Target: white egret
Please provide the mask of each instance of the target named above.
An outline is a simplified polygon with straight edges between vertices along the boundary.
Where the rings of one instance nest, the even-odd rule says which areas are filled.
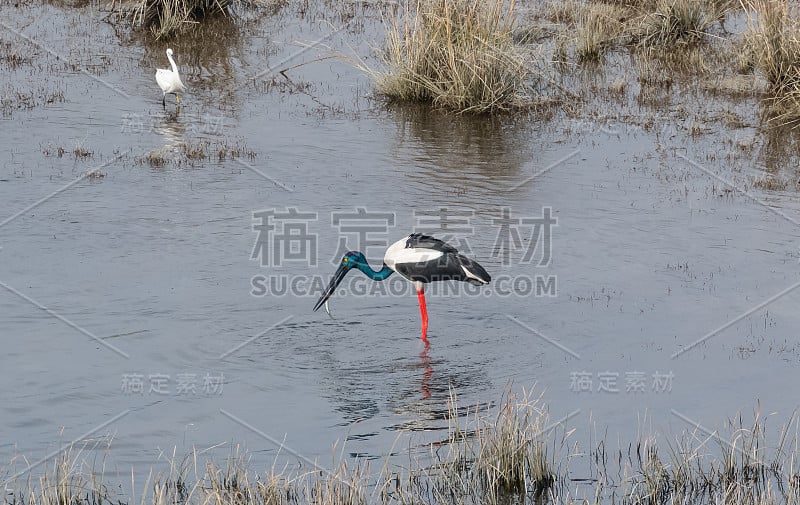
[[[177,66],[173,58],[173,50],[169,47],[166,51],[167,56],[171,65],[172,70],[164,69],[157,69],[155,76],[157,82],[163,92],[162,105],[166,107],[166,94],[174,94],[176,98],[176,103],[180,103],[178,92],[184,92],[186,89],[180,78]]]

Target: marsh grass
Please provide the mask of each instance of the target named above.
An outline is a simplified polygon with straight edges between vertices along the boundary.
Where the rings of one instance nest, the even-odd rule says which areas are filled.
[[[541,406],[541,397],[533,398],[530,392],[524,391],[520,397],[509,391],[493,421],[488,416],[476,418],[478,428],[475,451],[475,467],[477,474],[483,476],[487,487],[502,493],[523,492],[531,491],[538,496],[547,491],[555,481],[555,476],[547,455],[545,430],[549,420],[549,413]]]
[[[161,151],[151,151],[144,156],[140,161],[143,163],[147,163],[150,167],[155,168],[163,168],[167,164],[169,160],[164,155]]]
[[[81,460],[82,453],[65,452],[46,465],[40,477],[25,474],[8,482],[2,503],[10,505],[290,505],[440,504],[609,503],[638,504],[800,504],[800,474],[797,465],[800,448],[797,420],[793,415],[780,431],[776,446],[768,448],[766,420],[757,409],[751,423],[738,416],[716,430],[697,427],[679,433],[672,441],[645,429],[624,450],[608,451],[605,439],[587,454],[566,441],[575,430],[567,430],[559,423],[553,423],[541,398],[526,391],[517,394],[508,390],[498,407],[460,407],[455,395],[451,394],[448,439],[433,445],[425,464],[412,460],[407,468],[386,460],[379,472],[372,473],[368,461],[345,458],[343,449],[334,456],[331,472],[318,466],[272,467],[263,472],[255,471],[248,456],[239,446],[234,447],[223,465],[200,461],[196,451],[179,461],[172,452],[166,472],[149,474],[143,485],[131,480],[131,489],[141,493],[128,499],[108,491],[119,487],[119,483],[108,483],[103,462]],[[577,452],[591,458],[598,476],[582,496],[572,496],[570,460]],[[13,467],[5,475],[17,472]]]
[[[134,27],[144,29],[150,32],[156,39],[171,38],[191,30],[204,21],[217,16],[227,17],[233,14],[234,4],[247,4],[251,3],[260,5],[260,0],[123,0],[119,5],[119,11],[125,13]]]
[[[605,49],[617,42],[623,42],[637,49],[657,49],[661,52],[666,48],[696,44],[705,41],[712,32],[714,26],[722,23],[727,15],[734,7],[735,2],[728,0],[608,0],[604,1],[591,1],[582,7],[577,7],[577,14],[572,15],[578,22],[576,41],[576,53],[580,61],[599,59]]]
[[[387,31],[387,46],[384,56],[386,71],[367,69],[376,81],[377,91],[392,100],[429,103],[438,108],[459,112],[495,112],[513,109],[524,102],[526,85],[530,67],[519,47],[514,44],[514,0],[406,0],[386,19]]]
[[[782,191],[788,188],[789,182],[786,180],[777,178],[774,176],[765,176],[754,180],[753,185],[758,188],[765,190],[772,191]]]
[[[709,52],[705,46],[687,46],[664,52],[654,48],[648,48],[637,51],[633,57],[637,70],[640,83],[644,84],[669,86],[689,76],[696,77],[704,77],[712,74],[713,65],[708,62]]]
[[[204,160],[209,156],[210,142],[202,140],[195,142],[185,142],[180,145],[182,153],[187,160]]]
[[[193,139],[182,142],[175,147],[153,150],[143,156],[134,158],[136,163],[148,165],[152,168],[160,169],[169,166],[179,167],[188,166],[192,167],[206,161],[215,160],[220,163],[227,160],[242,159],[247,158],[251,163],[257,159],[257,153],[246,145],[244,141],[222,138],[217,140]],[[48,147],[42,150],[47,156],[53,151]],[[63,154],[58,152],[59,157]]]
[[[542,404],[541,399],[524,390],[519,395],[507,390],[503,400],[498,408],[483,410],[476,408],[470,414],[459,407],[456,396],[452,393],[449,403],[449,433],[446,453],[435,452],[432,456],[436,463],[417,472],[425,477],[410,481],[407,490],[399,493],[402,502],[427,503],[475,503],[497,504],[517,501],[521,503],[546,496],[556,483],[555,453],[563,446],[563,440],[554,435],[560,430],[548,430],[549,414]],[[548,443],[552,444],[551,451],[547,449]]]
[[[661,47],[696,43],[704,40],[713,26],[723,20],[729,4],[710,0],[656,0],[651,11],[645,13],[632,22],[630,32],[633,42],[640,47]]]
[[[90,158],[94,156],[94,152],[85,147],[81,145],[76,145],[72,151],[73,154],[76,159],[81,159]]]
[[[143,485],[131,481],[131,488],[141,493],[129,505],[277,505],[281,504],[360,505],[371,503],[475,503],[498,504],[517,499],[524,503],[528,497],[543,497],[557,480],[554,463],[545,446],[553,443],[555,430],[548,430],[549,416],[540,398],[524,391],[519,396],[509,390],[498,408],[459,407],[454,393],[449,401],[450,425],[443,453],[431,447],[434,464],[426,466],[415,463],[411,468],[394,471],[387,460],[379,473],[373,475],[368,462],[357,459],[344,460],[344,448],[335,456],[331,471],[303,466],[278,468],[274,465],[263,473],[255,472],[246,453],[240,447],[234,447],[223,465],[199,461],[199,454],[195,451],[179,461],[174,452],[167,458],[169,469],[161,473],[150,472]],[[94,466],[81,461],[79,456],[66,454],[49,467],[41,478],[14,481],[15,491],[5,497],[4,504],[13,505],[124,505],[108,493],[104,465],[97,471],[90,471]]]
[[[759,408],[755,413],[752,424],[746,424],[741,416],[728,422],[724,428],[712,431],[699,427],[690,432],[684,432],[674,441],[666,444],[667,453],[664,457],[654,434],[641,435],[626,470],[622,494],[624,503],[639,504],[672,503],[770,504],[775,503],[798,503],[798,476],[796,466],[798,451],[798,421],[793,415],[782,430],[776,446],[771,452],[767,450],[766,424]]]
[[[4,116],[10,116],[13,110],[29,110],[38,107],[45,107],[49,105],[61,103],[65,101],[64,91],[47,89],[40,85],[37,89],[20,89],[9,86],[5,90],[5,94],[0,97],[0,109]]]
[[[32,57],[24,52],[19,48],[9,42],[0,40],[0,63],[4,64],[9,70],[14,70],[23,65],[30,65],[32,62]]]
[[[57,455],[52,462],[45,465],[43,474],[37,478],[25,472],[21,472],[17,475],[26,475],[26,477],[6,482],[3,503],[22,505],[123,505],[121,501],[110,495],[104,478],[105,470],[104,462],[100,464],[100,468],[96,470],[97,465],[95,460],[91,465],[81,460],[81,452],[73,453],[72,448]]]
[[[623,39],[627,19],[630,15],[628,7],[602,3],[590,3],[581,10],[576,31],[576,54],[579,61],[599,61],[605,52]]]
[[[549,20],[555,23],[562,24],[569,26],[573,26],[578,23],[580,15],[584,8],[584,3],[577,0],[566,0],[562,1],[557,1],[546,4],[544,18]]]
[[[757,15],[757,22],[752,23],[745,40],[753,66],[767,81],[770,96],[767,100],[769,119],[784,122],[796,121],[800,116],[800,19],[797,5],[785,0],[754,0],[750,5]]]

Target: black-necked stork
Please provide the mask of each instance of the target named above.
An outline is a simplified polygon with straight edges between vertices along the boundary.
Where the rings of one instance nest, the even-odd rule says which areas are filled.
[[[473,260],[462,255],[453,247],[438,239],[417,232],[392,244],[385,253],[383,267],[378,271],[373,270],[369,265],[363,253],[355,251],[348,252],[343,256],[340,264],[328,286],[313,308],[315,312],[326,303],[350,269],[357,268],[372,280],[379,281],[386,280],[394,271],[415,284],[418,297],[422,321],[422,340],[427,341],[427,333],[428,319],[424,294],[424,287],[426,283],[437,281],[452,280],[464,281],[477,285],[485,285],[491,281],[491,277],[482,266]]]

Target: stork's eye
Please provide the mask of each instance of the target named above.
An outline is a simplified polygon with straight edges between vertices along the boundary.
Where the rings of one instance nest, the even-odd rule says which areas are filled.
[[[342,263],[346,263],[348,262],[348,258],[346,257],[344,257],[342,261],[344,262]]]

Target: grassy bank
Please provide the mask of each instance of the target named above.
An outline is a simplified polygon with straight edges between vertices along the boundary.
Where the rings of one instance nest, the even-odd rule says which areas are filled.
[[[577,116],[580,106],[597,98],[597,90],[578,79],[593,71],[595,77],[612,72],[618,78],[609,94],[620,95],[635,93],[639,84],[646,95],[654,84],[665,88],[677,82],[695,84],[704,92],[736,98],[764,98],[765,119],[783,124],[800,119],[800,19],[797,4],[786,0],[578,0],[516,4],[514,0],[404,0],[355,9],[351,3],[341,3],[280,0],[122,0],[111,5],[120,15],[129,25],[157,38],[179,38],[214,19],[236,20],[245,6],[258,16],[273,16],[283,10],[329,20],[334,31],[348,23],[361,26],[367,16],[386,32],[378,34],[379,59],[373,64],[366,54],[344,57],[372,75],[376,92],[390,101],[423,103],[439,109],[461,113],[490,113],[533,110],[544,104],[559,104],[568,115]],[[25,58],[0,46],[0,60],[12,68],[25,64]],[[233,29],[209,46],[224,47]],[[659,102],[646,96],[638,100],[645,103]]]
[[[70,452],[65,452],[47,465],[38,478],[13,467],[4,473],[17,476],[6,483],[5,503],[17,505],[89,505],[138,503],[144,505],[190,504],[203,505],[267,505],[287,503],[304,504],[417,503],[500,503],[511,496],[546,496],[556,483],[554,453],[544,444],[553,444],[555,430],[548,428],[549,416],[538,399],[524,393],[520,396],[509,393],[499,408],[485,411],[457,408],[455,396],[450,403],[450,427],[447,440],[438,447],[432,446],[430,457],[407,468],[394,468],[387,459],[379,470],[361,460],[343,461],[329,470],[309,467],[307,460],[301,468],[272,468],[264,472],[252,471],[245,454],[236,449],[222,467],[210,461],[204,462],[196,452],[179,461],[173,454],[169,472],[161,474],[150,473],[142,483],[130,482],[138,496],[121,497],[111,491],[117,487],[107,481],[104,464],[88,463]]]
[[[553,4],[534,15],[535,24],[541,25],[543,19],[552,24],[551,32],[575,45],[572,51],[555,44],[559,60],[569,60],[568,54],[574,54],[574,64],[603,63],[606,55],[611,52],[631,56],[636,65],[640,83],[648,85],[655,81],[662,85],[696,79],[704,91],[731,95],[739,98],[764,93],[765,117],[768,121],[778,119],[780,123],[794,122],[800,117],[800,10],[796,4],[787,0],[752,0],[743,2],[724,0],[618,0],[612,1],[588,0]],[[575,37],[563,36],[574,31]]]
[[[767,93],[768,116],[790,121],[800,118],[800,24],[797,6],[786,0],[754,0],[747,2],[724,0],[593,0],[545,3],[525,7],[523,15],[513,1],[441,0],[406,0],[386,15],[386,40],[382,70],[371,69],[377,92],[394,101],[430,103],[437,108],[460,112],[498,112],[524,108],[537,100],[543,89],[556,90],[567,103],[582,93],[564,81],[588,63],[600,72],[609,52],[628,56],[640,81],[649,85],[658,73],[657,82],[668,84],[691,76],[716,79],[717,83],[700,83],[706,90],[753,96],[761,89]]]
[[[260,471],[252,469],[245,454],[236,449],[222,466],[193,453],[179,461],[173,453],[169,471],[130,481],[135,496],[119,496],[119,483],[109,482],[103,462],[81,460],[81,454],[66,452],[39,470],[22,473],[19,465],[5,470],[6,484],[4,503],[18,505],[91,505],[114,504],[162,505],[230,505],[416,503],[420,504],[509,503],[726,503],[757,504],[798,503],[800,499],[800,475],[796,466],[800,452],[797,421],[791,418],[780,431],[776,447],[768,447],[766,421],[757,411],[749,424],[740,416],[721,428],[710,430],[698,425],[671,438],[651,430],[646,421],[635,440],[620,441],[620,449],[610,450],[606,439],[584,449],[570,441],[576,431],[552,420],[541,399],[525,393],[507,395],[496,409],[459,411],[454,397],[450,405],[450,426],[446,442],[431,445],[430,456],[412,460],[408,466],[398,466],[396,459],[370,463],[362,460],[344,460],[328,470],[305,463],[296,467],[276,466]],[[570,464],[577,459],[590,462],[592,478],[587,478]]]

